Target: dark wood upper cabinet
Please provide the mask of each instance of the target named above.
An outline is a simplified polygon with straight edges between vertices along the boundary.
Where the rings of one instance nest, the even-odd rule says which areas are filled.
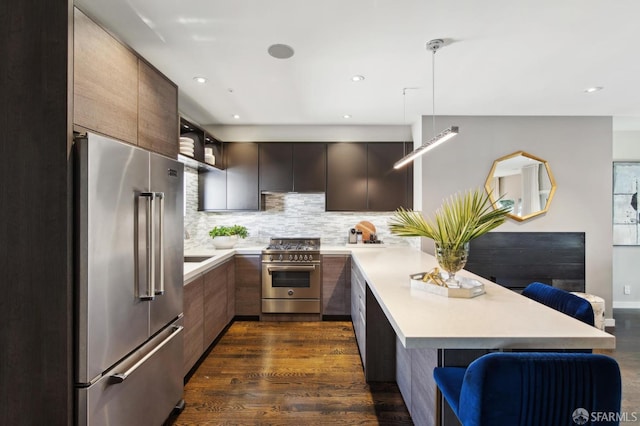
[[[327,159],[326,148],[327,144],[323,143],[308,143],[293,143],[293,190],[296,192],[326,192],[326,157]]]
[[[226,170],[227,210],[259,210],[259,187],[258,189],[259,175],[258,171],[259,163],[259,149],[257,143],[246,142],[248,143],[230,143],[226,144],[224,149]]]
[[[74,59],[73,76],[74,86],[73,123],[79,127],[121,140],[161,154],[171,158],[177,158],[178,150],[178,90],[177,86],[125,45],[121,43],[78,9],[74,9]]]
[[[198,175],[198,211],[218,211],[227,209],[227,178],[226,171],[212,168],[207,170],[199,170]]]
[[[327,172],[326,211],[367,211],[367,143],[345,143],[327,143]]]
[[[148,150],[160,153],[171,158],[177,158],[178,152],[178,109],[177,105],[178,95],[178,90],[177,86],[145,62],[139,59],[138,76],[138,145]]]
[[[367,144],[368,186],[368,202],[367,209],[373,211],[393,211],[400,207],[406,207],[409,205],[408,194],[408,172],[406,168],[397,170],[393,168],[394,163],[404,156],[405,148],[404,143],[397,143],[371,143]]]
[[[372,143],[328,143],[327,148],[327,174],[326,211],[394,211],[399,207],[412,208],[413,194],[413,170],[410,166],[397,170],[393,169],[394,163],[405,155],[411,145],[403,142],[376,142]]]
[[[137,56],[79,10],[74,8],[74,65],[73,69],[74,95],[73,111],[74,123],[83,127],[136,145],[138,137],[138,60]]]
[[[259,143],[260,149],[259,169],[260,177],[260,192],[324,192],[326,188],[326,143],[288,142]]]
[[[275,142],[273,143],[259,143],[259,183],[260,191],[289,192],[293,191],[293,143]]]

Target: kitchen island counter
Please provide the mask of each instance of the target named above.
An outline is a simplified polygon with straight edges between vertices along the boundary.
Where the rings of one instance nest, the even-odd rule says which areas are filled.
[[[476,279],[484,284],[486,293],[471,299],[449,298],[411,288],[409,275],[427,271],[437,266],[436,258],[428,254],[414,249],[389,247],[384,249],[352,249],[352,260],[361,271],[370,289],[404,348],[471,349],[554,349],[587,348],[610,349],[615,348],[615,337],[469,272],[460,270],[459,275]]]

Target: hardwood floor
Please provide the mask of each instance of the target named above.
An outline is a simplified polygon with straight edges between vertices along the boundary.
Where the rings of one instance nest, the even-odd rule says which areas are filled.
[[[195,372],[185,387],[184,399],[187,405],[182,413],[167,423],[175,426],[192,425],[412,425],[411,420],[398,389],[394,382],[370,386],[365,381],[351,322],[247,322],[237,321],[227,331]],[[620,365],[623,384],[622,412],[640,414],[640,310],[615,310],[617,348],[612,351],[599,351],[614,357]]]
[[[186,404],[184,411],[173,420],[173,425],[216,425],[220,424],[265,425],[367,425],[375,424],[394,425],[413,424],[395,382],[370,386],[365,381],[351,322],[235,322],[204,360],[185,387],[184,397]]]

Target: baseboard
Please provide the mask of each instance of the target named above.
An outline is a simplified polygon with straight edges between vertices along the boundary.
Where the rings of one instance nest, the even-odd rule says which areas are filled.
[[[640,301],[613,301],[613,308],[616,309],[640,309]]]

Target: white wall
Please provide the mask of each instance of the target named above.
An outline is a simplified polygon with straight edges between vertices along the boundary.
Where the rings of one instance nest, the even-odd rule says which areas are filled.
[[[557,190],[548,213],[523,222],[510,220],[497,230],[505,232],[563,231],[570,232],[586,232],[586,291],[606,299],[606,316],[612,318],[612,121],[610,117],[536,117],[482,116],[447,116],[437,118],[439,129],[458,124],[461,132],[457,137],[427,154],[422,161],[422,194],[423,210],[427,215],[441,205],[442,199],[456,192],[483,186],[494,159],[521,150],[525,151],[548,161],[557,183]],[[423,250],[433,253],[431,240],[423,240]],[[423,128],[431,128],[431,117],[424,116]]]
[[[640,260],[640,246],[613,246],[613,306],[617,308],[640,308],[640,274],[638,271],[638,263]],[[617,131],[613,133],[613,161],[640,161],[640,131]],[[628,284],[631,288],[631,295],[624,295],[623,287]]]

